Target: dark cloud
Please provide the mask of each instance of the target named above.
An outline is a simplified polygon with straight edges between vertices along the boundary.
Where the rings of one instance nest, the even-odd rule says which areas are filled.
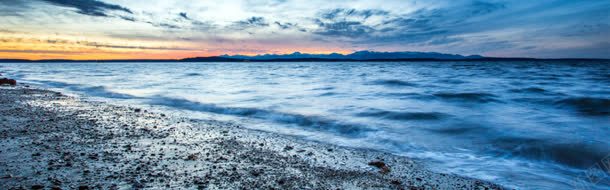
[[[505,5],[500,3],[494,3],[479,1],[475,1],[470,4],[470,9],[469,7],[470,11],[471,9],[470,16],[482,15],[494,12],[495,11],[505,8]]]
[[[354,9],[345,9],[339,8],[337,9],[327,10],[320,13],[320,17],[313,21],[320,27],[313,33],[320,35],[337,37],[364,38],[377,30],[372,26],[363,24],[369,17],[377,15],[382,16],[390,15],[388,11],[373,9],[358,10]]]
[[[194,50],[192,49],[187,48],[169,47],[158,47],[140,46],[136,46],[116,45],[106,44],[95,42],[79,41],[75,43],[77,44],[94,47],[99,48],[105,48],[124,49],[133,49],[152,50]]]
[[[43,43],[56,45],[61,46],[85,46],[97,48],[123,49],[130,49],[153,50],[195,50],[195,49],[175,47],[155,46],[140,46],[120,45],[104,43],[100,42],[88,41],[76,41],[64,39],[48,39],[26,38],[0,38],[0,42],[7,43],[30,43],[34,44]],[[16,51],[15,49],[10,51]]]
[[[283,24],[277,21],[275,22],[274,22],[279,28],[284,29],[289,29],[295,26],[293,25],[295,24],[289,23],[283,23]]]
[[[134,17],[126,16],[119,16],[119,18],[120,18],[127,21],[136,22],[136,19]]]
[[[337,37],[335,36],[349,37],[351,42],[358,44],[367,44],[371,45],[393,43],[421,43],[429,45],[438,45],[454,43],[464,40],[458,37],[451,37],[454,35],[461,34],[469,31],[472,24],[470,19],[490,14],[506,7],[502,4],[476,1],[470,3],[434,9],[422,9],[406,14],[393,14],[389,11],[370,9],[361,10],[351,9],[334,9],[321,12],[318,18],[313,21],[320,27],[314,33],[319,35]],[[383,16],[380,23],[372,23],[366,22],[368,18],[376,15]],[[481,29],[482,26],[472,26],[473,30]]]
[[[235,22],[233,26],[236,29],[257,28],[255,27],[265,27],[269,26],[269,24],[265,19],[264,17],[258,17],[254,16],[244,20]]]
[[[9,53],[27,53],[46,54],[84,54],[84,52],[71,51],[59,50],[24,50],[6,49],[0,49],[0,52]]]
[[[181,27],[177,25],[168,23],[157,23],[149,21],[144,22],[150,24],[153,26],[162,28],[171,29],[180,29]]]
[[[331,36],[348,37],[355,38],[367,36],[367,35],[375,30],[371,27],[365,25],[360,22],[354,21],[342,21],[336,22],[326,23],[319,21],[318,24],[321,29],[313,33],[327,36]]]
[[[95,0],[41,0],[58,6],[68,7],[77,9],[77,13],[86,15],[95,16],[104,16],[104,17],[108,16],[107,11],[119,11],[131,14],[133,12],[129,9],[118,5],[110,4]]]
[[[291,29],[295,29],[302,32],[306,32],[307,31],[306,29],[299,26],[297,25],[299,24],[288,22],[282,23],[278,21],[274,22],[274,24],[278,26],[280,29],[285,30]]]
[[[179,16],[185,19],[190,20],[190,18],[188,17],[186,12],[181,12],[180,11]]]
[[[255,26],[267,26],[269,25],[265,20],[263,17],[252,17],[248,19],[244,22],[244,21],[239,22],[242,24],[250,25]]]
[[[23,16],[23,12],[24,13],[33,9],[32,8],[29,4],[30,3],[25,1],[19,0],[0,0],[0,16],[4,17],[8,16],[19,17]]]
[[[179,17],[187,21],[188,21],[193,25],[198,27],[196,28],[210,28],[213,26],[208,22],[204,22],[196,20],[188,16],[186,12],[180,12],[179,15]]]
[[[380,16],[389,14],[389,12],[383,10],[373,9],[355,10],[357,9],[349,9],[337,8],[339,9],[335,9],[324,11],[320,14],[323,19],[334,20],[341,19],[345,19],[349,17],[360,17],[364,19],[366,19],[372,16],[376,15],[380,15]]]
[[[400,41],[406,43],[415,43],[426,42],[432,45],[437,45],[457,42],[462,40],[461,38],[447,37],[453,35],[465,33],[471,30],[479,30],[489,26],[483,26],[474,24],[469,20],[487,15],[504,8],[504,5],[499,3],[491,3],[476,1],[464,5],[458,6],[435,9],[421,9],[409,14],[400,16],[384,21],[379,27],[383,28],[388,33],[383,33],[371,41],[383,42]]]

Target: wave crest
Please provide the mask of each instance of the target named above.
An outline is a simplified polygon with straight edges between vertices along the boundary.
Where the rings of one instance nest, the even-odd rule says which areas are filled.
[[[592,144],[587,144],[580,142],[571,142],[567,143],[546,141],[548,140],[526,138],[514,137],[497,138],[493,143],[493,145],[503,151],[508,153],[513,156],[517,156],[532,159],[547,161],[554,161],[554,162],[579,168],[588,168],[600,162],[610,154],[610,148]]]
[[[441,93],[435,93],[434,96],[444,99],[449,100],[456,100],[468,102],[484,103],[493,102],[499,102],[499,100],[495,99],[496,96],[492,94],[486,93],[471,92],[463,93],[452,93],[445,92]]]
[[[437,112],[399,112],[395,111],[377,110],[370,110],[372,111],[358,113],[357,116],[368,117],[379,117],[394,120],[439,120],[451,116],[448,114]]]
[[[400,80],[392,79],[387,79],[383,80],[376,80],[370,83],[374,85],[392,86],[417,86],[417,84],[410,82]]]
[[[294,124],[309,129],[313,129],[330,132],[335,132],[343,135],[357,137],[364,136],[366,132],[375,131],[363,125],[346,123],[328,119],[317,116],[310,116],[298,114],[281,112],[256,108],[227,107],[211,104],[196,102],[184,99],[161,97],[153,97],[150,103],[160,105],[195,111],[207,112],[211,113],[254,118],[268,120],[279,123]]]
[[[583,97],[578,97],[576,98],[568,98],[560,100],[555,102],[555,104],[561,107],[567,107],[572,108],[582,114],[592,116],[606,116],[610,115],[610,99],[603,98]]]

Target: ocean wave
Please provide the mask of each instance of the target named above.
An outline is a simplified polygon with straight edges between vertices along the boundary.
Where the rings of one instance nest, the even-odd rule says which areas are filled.
[[[444,92],[442,93],[435,93],[434,96],[447,100],[456,100],[468,102],[486,103],[491,102],[499,102],[499,100],[495,99],[496,96],[492,94],[486,93],[471,92],[463,93],[454,93]]]
[[[385,96],[400,97],[412,97],[421,98],[426,97],[428,96],[418,93],[403,93],[391,92],[389,93],[377,93],[381,96]]]
[[[314,88],[310,90],[332,90],[336,88],[334,87],[320,87],[318,88]]]
[[[320,94],[317,96],[321,97],[328,96],[333,96],[338,95],[338,93],[332,92],[327,92],[325,93]]]
[[[417,84],[415,83],[399,80],[393,79],[386,79],[384,80],[376,80],[371,82],[370,84],[375,85],[392,86],[417,86]]]
[[[489,129],[479,125],[467,124],[460,124],[458,125],[453,125],[445,126],[437,128],[427,128],[426,130],[442,134],[451,135],[463,135],[474,134],[478,135],[483,134],[486,130],[490,130]]]
[[[527,88],[522,88],[508,90],[511,92],[520,93],[545,93],[548,91],[542,88],[536,87],[529,87]]]
[[[512,156],[516,156],[530,159],[555,162],[561,164],[584,169],[591,167],[603,161],[603,159],[610,155],[610,149],[606,146],[594,144],[588,144],[581,142],[565,142],[565,143],[548,140],[518,137],[504,137],[495,139],[492,143],[494,147],[499,148],[502,152],[507,153]]]
[[[439,83],[454,84],[460,84],[467,83],[467,82],[462,80],[456,79],[441,79],[436,81]]]
[[[346,123],[317,116],[313,116],[291,113],[287,113],[270,110],[255,108],[229,107],[225,107],[213,104],[197,102],[183,99],[158,96],[150,99],[151,104],[167,106],[181,109],[219,114],[230,115],[268,120],[278,123],[293,124],[310,129],[320,130],[323,131],[337,133],[341,135],[353,137],[360,137],[373,130],[363,125]]]
[[[119,93],[111,91],[107,87],[103,86],[88,86],[84,85],[67,83],[54,81],[34,80],[29,81],[40,83],[56,88],[63,88],[71,91],[83,93],[87,95],[99,97],[119,99],[135,99],[140,97],[135,96],[127,94]]]
[[[576,97],[574,98],[567,98],[556,101],[555,100],[555,104],[561,107],[567,107],[572,108],[584,115],[593,116],[606,116],[610,115],[610,99],[605,98],[585,97]]]
[[[394,111],[378,110],[374,109],[376,110],[371,110],[366,112],[362,112],[355,115],[365,117],[377,117],[394,120],[438,120],[449,117],[452,115],[438,112],[410,112],[404,111],[402,112]]]
[[[198,73],[188,73],[183,76],[185,76],[189,77],[196,76],[202,76],[202,74]]]

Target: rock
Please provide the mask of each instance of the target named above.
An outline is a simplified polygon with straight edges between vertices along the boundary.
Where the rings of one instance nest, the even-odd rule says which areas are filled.
[[[207,180],[204,180],[206,179],[198,176],[195,176],[193,182],[194,184],[199,185],[204,185],[208,183]]]
[[[5,84],[13,86],[16,85],[16,80],[13,79],[3,78],[1,79],[0,80],[0,85],[5,85]]]
[[[193,161],[198,159],[198,158],[197,154],[191,154],[184,160],[188,160]]]
[[[93,153],[89,155],[88,158],[94,160],[98,160],[98,154],[97,153]]]
[[[251,174],[253,175],[251,176],[257,177],[261,175],[262,173],[263,175],[263,170],[257,169],[253,169],[255,170],[251,170],[250,173]]]
[[[133,188],[137,189],[141,189],[145,187],[146,186],[142,183],[137,181],[133,183],[132,186]]]
[[[396,179],[392,180],[389,182],[394,185],[401,185],[401,181]]]
[[[369,162],[368,165],[376,167],[380,169],[379,173],[385,174],[390,172],[390,168],[382,161],[371,161],[373,162]]]

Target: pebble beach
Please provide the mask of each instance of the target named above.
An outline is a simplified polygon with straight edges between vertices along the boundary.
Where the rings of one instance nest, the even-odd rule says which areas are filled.
[[[145,110],[127,105],[112,105],[104,102],[88,100],[84,97],[75,97],[36,87],[18,85],[0,87],[0,189],[495,189],[502,187],[484,181],[448,174],[430,172],[423,166],[407,158],[375,151],[342,147],[249,129],[231,123],[209,120],[198,120]]]

